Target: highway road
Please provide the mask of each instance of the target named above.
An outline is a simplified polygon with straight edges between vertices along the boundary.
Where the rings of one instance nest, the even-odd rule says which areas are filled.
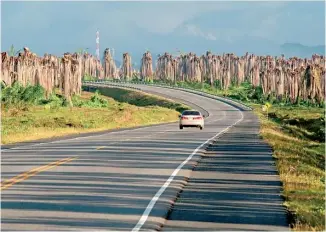
[[[7,230],[70,230],[99,231],[178,230],[289,230],[287,223],[286,214],[280,194],[281,186],[271,154],[271,149],[258,138],[258,120],[251,111],[243,111],[224,103],[218,101],[182,91],[146,86],[139,86],[142,90],[161,95],[166,95],[191,102],[204,113],[208,112],[209,116],[205,121],[205,127],[202,131],[196,128],[186,128],[180,131],[176,123],[125,130],[67,139],[21,145],[2,150],[1,230]]]

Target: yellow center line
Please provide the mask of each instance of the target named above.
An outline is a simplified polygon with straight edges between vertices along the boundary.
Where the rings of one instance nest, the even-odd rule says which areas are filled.
[[[78,158],[79,157],[69,157],[71,158],[67,158],[57,161],[55,161],[43,166],[35,168],[26,172],[22,173],[19,175],[8,180],[2,181],[1,184],[1,190],[7,189],[9,187],[15,184],[16,183],[18,183],[43,171],[47,170],[65,163],[69,162]]]
[[[102,147],[97,147],[96,150],[99,150],[106,147],[107,146],[100,146]]]

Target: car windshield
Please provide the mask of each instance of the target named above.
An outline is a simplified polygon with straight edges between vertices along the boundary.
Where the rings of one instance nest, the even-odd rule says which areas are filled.
[[[197,111],[187,111],[183,112],[183,115],[199,115],[201,114]]]

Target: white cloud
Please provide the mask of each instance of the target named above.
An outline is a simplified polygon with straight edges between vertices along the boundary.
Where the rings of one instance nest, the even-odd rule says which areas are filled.
[[[256,36],[282,43],[286,40],[292,41],[317,43],[320,39],[318,32],[320,23],[308,19],[308,15],[299,14],[295,8],[284,7],[288,2],[263,1],[259,2],[235,2],[231,1],[217,2],[191,2],[187,1],[171,2],[110,2],[72,1],[50,2],[45,1],[41,2],[8,2],[2,3],[2,19],[3,33],[7,44],[13,42],[29,43],[40,40],[49,40],[52,47],[75,46],[94,46],[90,48],[95,50],[95,31],[99,27],[101,38],[101,46],[111,46],[130,47],[134,44],[152,42],[152,47],[156,46],[155,41],[149,41],[159,35],[167,35],[171,38],[179,33],[183,33],[213,41],[222,41],[235,42],[240,41],[247,36]],[[145,30],[138,34],[139,28]],[[308,26],[307,33],[302,31]],[[294,13],[285,17],[290,11]],[[27,35],[22,39],[21,34]],[[310,10],[311,15],[315,11]],[[135,40],[141,38],[141,42]],[[157,34],[152,37],[151,33]]]
[[[28,27],[39,28],[47,27],[51,23],[55,24],[58,17],[71,18],[93,23],[95,28],[98,25],[107,25],[107,28],[111,28],[110,32],[114,30],[118,33],[127,34],[130,27],[133,24],[152,33],[163,34],[169,34],[189,20],[200,15],[213,11],[217,13],[222,11],[236,9],[249,10],[255,8],[276,8],[281,6],[285,3],[272,2],[274,3],[262,2],[222,2],[218,1],[214,2],[194,2],[190,1],[180,2],[169,1],[163,2],[96,2],[57,2],[45,2],[24,2],[19,4],[24,4],[24,9],[20,11],[11,12],[10,18],[11,24],[19,25],[20,24],[27,24]],[[10,1],[3,4],[12,4]],[[103,27],[102,31],[107,29]]]
[[[136,25],[151,32],[161,34],[165,34],[173,32],[177,28],[183,24],[183,23],[192,18],[200,15],[206,12],[214,10],[217,11],[225,9],[230,6],[222,2],[161,2],[157,3],[151,2],[152,3],[140,4],[135,5],[132,9],[127,9],[124,14],[127,17],[132,17]]]
[[[131,7],[124,8],[122,14],[124,19],[130,18],[140,27],[154,33],[165,34],[173,32],[176,29],[192,18],[202,15],[209,12],[214,12],[217,14],[224,11],[239,10],[248,11],[252,12],[266,10],[273,10],[284,6],[287,2],[228,2],[222,1],[200,2],[180,2],[169,1],[165,2],[149,2],[139,3]]]
[[[272,14],[274,15],[269,15],[261,20],[257,27],[250,33],[251,35],[263,38],[269,38],[274,37],[275,33],[276,33],[280,26],[280,20],[279,22],[280,16],[280,14]],[[279,39],[276,36],[275,40]]]
[[[208,40],[216,40],[216,37],[210,32],[206,33],[201,30],[200,28],[195,25],[191,24],[188,24],[184,25],[184,28],[186,29],[186,33],[189,34],[207,39]]]
[[[216,40],[216,38],[213,34],[209,33],[207,35],[207,39],[210,40]]]

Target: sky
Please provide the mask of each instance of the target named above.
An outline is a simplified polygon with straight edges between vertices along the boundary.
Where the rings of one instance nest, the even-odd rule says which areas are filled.
[[[192,1],[168,1],[164,2],[152,1],[139,2],[111,1],[53,1],[24,1],[20,2],[6,1],[1,3],[1,51],[7,51],[13,43],[16,50],[26,46],[39,55],[46,53],[61,55],[65,52],[74,52],[82,48],[88,48],[90,53],[95,54],[96,43],[95,36],[98,28],[100,35],[100,49],[101,55],[105,48],[114,48],[116,60],[122,60],[122,52],[129,52],[132,56],[139,58],[146,50],[150,50],[153,54],[160,54],[166,51],[176,55],[179,50],[183,52],[190,52],[203,53],[208,50],[218,53],[234,52],[238,55],[242,55],[247,51],[260,54],[278,52],[278,48],[285,43],[299,43],[306,46],[312,46],[325,45],[325,3],[321,1],[317,2],[281,2],[272,1],[252,2]]]

